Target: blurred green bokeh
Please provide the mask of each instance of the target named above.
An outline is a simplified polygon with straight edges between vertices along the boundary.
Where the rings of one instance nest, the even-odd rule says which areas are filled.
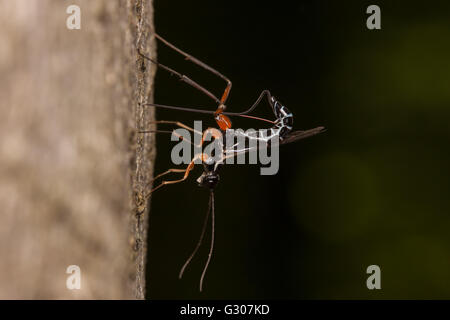
[[[216,248],[206,279],[204,294],[198,294],[198,280],[207,255],[207,241],[180,282],[177,277],[179,269],[193,248],[199,236],[209,194],[196,186],[195,179],[202,171],[198,167],[188,182],[158,191],[152,199],[149,242],[148,294],[150,298],[353,298],[361,299],[424,298],[450,298],[450,174],[449,170],[450,156],[450,4],[446,1],[376,1],[381,8],[382,30],[369,31],[365,26],[367,1],[317,1],[273,2],[269,7],[257,2],[228,1],[219,3],[205,0],[173,3],[155,0],[156,31],[185,50],[215,67],[233,80],[233,88],[228,105],[230,111],[242,111],[254,102],[261,90],[268,89],[295,114],[295,127],[301,130],[323,125],[329,130],[320,136],[283,147],[280,153],[280,172],[275,176],[260,176],[256,165],[237,165],[224,168],[216,194]],[[156,80],[156,102],[165,104],[214,108],[214,103],[160,70]],[[159,44],[159,61],[184,73],[218,94],[223,90],[223,82],[185,61]],[[173,144],[166,135],[158,138],[158,159],[156,171],[161,172],[170,167],[170,149]],[[215,125],[208,116],[158,110],[158,119],[177,120],[190,124],[195,119],[202,119],[209,125]],[[366,268],[373,263],[381,267],[381,290],[368,290]],[[259,127],[261,123],[234,119],[234,127]],[[255,113],[270,116],[269,108],[265,105]]]

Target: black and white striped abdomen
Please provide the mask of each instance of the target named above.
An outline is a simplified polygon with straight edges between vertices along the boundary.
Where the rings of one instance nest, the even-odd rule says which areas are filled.
[[[276,117],[275,124],[271,128],[265,129],[256,130],[244,132],[235,132],[235,136],[238,138],[240,137],[246,139],[248,141],[252,140],[257,141],[263,141],[270,144],[270,140],[274,138],[278,138],[282,140],[292,131],[293,127],[293,114],[289,110],[289,109],[282,105],[272,97],[271,98],[273,111]]]
[[[271,99],[272,103],[273,111],[277,119],[275,123],[275,126],[270,129],[274,131],[275,129],[281,141],[285,137],[292,131],[293,127],[293,115],[291,111],[280,103],[272,96]]]
[[[241,145],[242,146],[237,147],[240,143],[235,143],[233,142],[231,146],[227,146],[227,149],[231,148],[232,149],[236,147],[243,150],[247,148],[251,141],[255,142],[259,141],[263,141],[270,144],[270,140],[274,138],[278,138],[282,140],[292,131],[293,127],[293,115],[291,111],[280,103],[272,96],[270,99],[274,114],[276,117],[275,124],[270,128],[266,129],[241,131],[233,131],[234,138],[237,138],[237,140],[244,140],[245,147]],[[224,136],[224,145],[226,145],[226,141]]]

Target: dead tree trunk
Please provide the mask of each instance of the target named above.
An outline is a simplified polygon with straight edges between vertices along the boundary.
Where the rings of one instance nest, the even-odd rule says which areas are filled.
[[[151,181],[155,151],[153,134],[138,134],[139,130],[149,129],[155,113],[141,104],[153,99],[153,80],[155,69],[137,56],[136,45],[151,56],[155,56],[154,40],[151,36],[153,28],[152,0],[94,0],[73,1],[81,9],[81,29],[68,29],[65,22],[71,14],[65,11],[70,4],[65,1],[37,0],[0,0],[0,266],[0,298],[49,299],[55,298],[142,299],[145,294],[146,237],[148,210],[144,196]],[[79,266],[81,273],[81,289],[67,289],[67,268],[71,265]]]

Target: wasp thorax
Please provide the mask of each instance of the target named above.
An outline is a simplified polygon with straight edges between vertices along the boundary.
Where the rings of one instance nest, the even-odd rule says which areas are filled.
[[[205,187],[209,189],[214,189],[219,181],[220,179],[219,175],[215,172],[213,171],[211,172],[204,172],[197,180],[199,186]]]

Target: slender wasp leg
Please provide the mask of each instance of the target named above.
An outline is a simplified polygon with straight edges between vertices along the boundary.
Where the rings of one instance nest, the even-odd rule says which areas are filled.
[[[200,131],[194,129],[178,121],[159,120],[157,121],[152,121],[148,123],[151,124],[172,124],[190,131],[195,133],[196,134],[200,135],[204,134]],[[174,130],[175,131],[155,130],[141,130],[143,131],[139,131],[139,133],[171,133],[182,139],[183,139],[193,144],[190,140],[185,138],[179,134]]]
[[[187,171],[185,170],[187,169],[168,169],[168,170],[158,175],[152,179],[152,182],[161,177],[170,173],[183,172]]]
[[[182,74],[174,70],[169,67],[162,64],[143,54],[139,48],[138,49],[138,54],[145,59],[146,59],[150,61],[165,70],[175,75],[179,78],[179,80],[184,82],[190,85],[196,89],[200,91],[212,99],[217,103],[220,103],[220,101],[215,95],[205,88],[196,82],[185,75]]]
[[[173,124],[190,131],[202,136],[200,143],[197,145],[190,140],[177,133],[174,129],[174,131],[154,130],[149,130],[139,131],[139,133],[169,133],[173,134],[179,138],[190,143],[191,144],[197,147],[201,147],[209,133],[215,139],[222,138],[222,133],[218,129],[214,128],[210,128],[206,129],[203,133],[188,126],[180,122],[176,121],[158,120],[160,121],[153,121],[149,124]]]
[[[220,99],[220,100],[211,92],[188,77],[162,64],[143,54],[138,47],[138,53],[144,58],[154,63],[165,70],[177,76],[182,81],[192,86],[214,100],[218,105],[218,106],[214,114],[217,123],[221,130],[226,130],[231,128],[231,121],[227,116],[223,114],[226,108],[226,102],[232,87],[232,82],[225,76],[210,66],[189,54],[178,48],[157,34],[155,32],[155,37],[165,44],[167,46],[173,50],[184,56],[186,60],[189,60],[201,67],[226,81],[226,87]]]
[[[178,183],[183,181],[187,179],[189,174],[192,169],[194,165],[194,164],[192,161],[186,169],[180,169],[181,171],[179,172],[185,172],[183,178],[176,180],[167,181],[163,181],[157,186],[152,189],[146,196],[147,197],[149,197],[151,194],[165,185]],[[163,175],[169,173],[167,172],[165,172]],[[169,169],[169,172],[174,172],[175,171],[170,171]]]
[[[169,169],[166,171],[160,174],[155,177],[147,184],[146,188],[150,186],[153,182],[159,178],[164,176],[170,173],[175,173],[186,172],[186,169],[178,169],[172,168],[174,169]],[[152,189],[146,196],[146,198],[153,192],[163,185],[164,184],[161,184],[157,187]]]
[[[195,133],[200,135],[204,134],[202,132],[194,129],[178,121],[163,120],[160,120],[156,121],[148,122],[151,124],[172,124],[180,127]]]
[[[223,94],[220,100],[216,101],[220,104],[219,107],[225,109],[224,105],[229,95],[232,86],[232,82],[228,78],[218,71],[210,66],[189,54],[178,48],[174,45],[166,40],[162,37],[155,33],[155,37],[165,44],[167,46],[185,57],[185,59],[191,61],[204,69],[209,71],[215,75],[223,79],[227,84]]]
[[[178,121],[158,120],[160,121],[153,121],[149,123],[152,124],[172,124],[190,131],[203,136],[204,134],[200,131],[194,129]],[[172,135],[173,134],[182,140],[188,142],[194,146],[199,147],[202,145],[198,145],[194,144],[191,140],[184,137],[176,132],[177,131],[172,131]],[[139,133],[143,133],[152,132],[154,131],[142,131]]]
[[[170,172],[185,172],[183,178],[177,180],[163,181],[157,186],[155,187],[150,191],[149,190],[148,194],[145,196],[148,197],[155,191],[159,189],[165,185],[174,184],[185,181],[188,177],[190,172],[193,168],[197,159],[201,159],[203,160],[209,157],[205,154],[198,154],[193,158],[189,164],[186,169],[170,169],[162,174],[158,175],[155,179],[166,174]],[[180,171],[170,171],[172,170],[182,170]]]
[[[241,112],[222,112],[221,115],[239,116],[253,119],[265,121],[270,123],[274,123],[273,121],[258,117],[252,116],[247,115],[255,109],[260,103],[265,94],[266,95],[270,106],[273,108],[272,96],[268,90],[264,90],[260,95],[256,101],[248,110]],[[186,111],[192,112],[212,114],[216,114],[216,111],[214,111],[203,109],[199,109],[186,107],[182,107],[165,105],[151,103],[147,103],[143,105],[150,106],[168,109]]]
[[[189,142],[191,145],[196,146],[190,139],[186,138],[183,136],[179,134],[174,130],[170,131],[166,130],[146,130],[142,131],[139,131],[139,133],[167,133],[172,135],[172,134],[179,138],[180,139]]]

